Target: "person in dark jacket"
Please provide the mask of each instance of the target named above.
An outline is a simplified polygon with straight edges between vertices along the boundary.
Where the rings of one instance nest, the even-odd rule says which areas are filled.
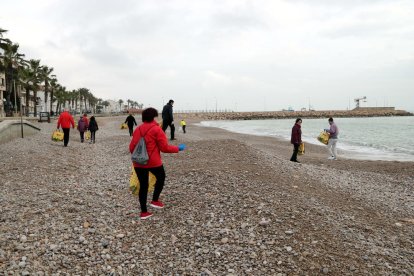
[[[174,102],[173,100],[169,100],[169,102],[163,107],[162,116],[162,121],[163,119],[162,126],[162,130],[165,132],[169,125],[170,129],[170,140],[175,140],[174,133],[175,135],[175,129],[173,117],[173,106]]]
[[[134,135],[133,134],[134,129],[134,125],[137,126],[137,123],[134,117],[134,116],[131,115],[133,114],[128,114],[130,115],[126,118],[125,123],[128,125],[129,131],[130,136]]]
[[[157,209],[164,209],[164,204],[159,199],[161,193],[165,182],[165,172],[161,156],[161,152],[166,153],[177,153],[185,149],[185,145],[181,144],[178,146],[168,144],[167,138],[165,134],[153,118],[158,117],[158,111],[150,106],[142,112],[142,119],[143,123],[135,130],[129,146],[130,153],[132,154],[140,140],[142,136],[145,141],[149,159],[146,164],[140,164],[133,162],[134,168],[140,183],[139,198],[141,209],[140,219],[146,219],[152,216],[152,213],[147,211],[147,197],[149,181],[149,172],[151,172],[156,178],[155,188],[150,206]]]
[[[88,130],[88,126],[86,120],[83,116],[81,116],[78,122],[78,124],[77,128],[80,133],[81,144],[82,143],[84,142],[84,133]]]
[[[91,134],[90,141],[90,143],[95,143],[95,141],[96,131],[99,130],[97,122],[94,116],[91,116],[90,120],[89,121],[89,127],[88,127]]]
[[[301,131],[302,118],[297,118],[295,124],[292,128],[291,139],[291,145],[292,143],[294,147],[292,156],[290,160],[290,161],[300,163],[297,159],[298,151],[299,151],[299,147],[302,142],[301,137],[302,132]]]

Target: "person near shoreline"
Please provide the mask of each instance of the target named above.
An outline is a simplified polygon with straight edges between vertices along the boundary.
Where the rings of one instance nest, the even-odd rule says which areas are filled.
[[[90,143],[95,143],[96,131],[100,129],[99,128],[96,120],[94,116],[91,116],[90,121],[89,119],[89,124],[88,128],[91,134],[90,139]]]
[[[169,125],[170,129],[170,140],[175,140],[174,133],[175,135],[175,129],[173,117],[173,108],[174,100],[170,99],[168,103],[163,107],[162,114],[162,118],[163,122],[162,125],[162,130],[165,132]]]
[[[141,210],[140,219],[146,219],[152,216],[153,214],[147,211],[147,197],[149,181],[149,172],[151,172],[156,178],[155,188],[150,206],[157,209],[164,209],[164,204],[159,199],[161,193],[164,186],[165,178],[165,172],[160,152],[169,153],[177,153],[185,149],[185,145],[181,144],[178,146],[168,144],[167,137],[154,118],[158,117],[158,112],[155,108],[149,107],[142,112],[142,123],[134,132],[129,147],[131,155],[142,137],[144,138],[149,158],[148,162],[145,164],[140,164],[133,162],[133,165],[139,181],[140,182],[139,199]]]
[[[180,123],[181,126],[184,134],[186,133],[186,123],[184,119],[182,119]]]
[[[137,126],[137,123],[133,115],[131,114],[129,114],[126,119],[125,122],[128,126],[130,136],[132,136],[134,131],[134,125]]]
[[[328,158],[330,160],[337,160],[337,151],[336,147],[338,139],[339,129],[335,123],[332,117],[331,116],[328,120],[330,127],[329,129],[323,129],[330,134],[328,143],[327,147],[330,155]]]
[[[293,153],[291,157],[290,161],[300,163],[297,159],[298,151],[299,151],[299,147],[302,142],[301,137],[302,132],[301,129],[302,120],[301,118],[297,118],[295,124],[292,128],[291,139],[291,144],[293,144]]]
[[[75,125],[74,120],[72,116],[68,111],[69,110],[65,108],[63,112],[60,115],[58,119],[57,125],[57,129],[60,129],[61,126],[64,134],[64,140],[63,138],[64,143],[64,147],[68,147],[67,146],[69,142],[70,132],[70,126],[72,125],[73,130],[75,127]]]
[[[77,128],[80,134],[81,143],[85,142],[84,141],[84,133],[88,130],[87,119],[86,120],[84,116],[81,116],[78,122]]]

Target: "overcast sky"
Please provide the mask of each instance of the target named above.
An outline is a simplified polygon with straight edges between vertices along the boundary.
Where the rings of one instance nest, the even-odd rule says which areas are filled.
[[[170,98],[175,99],[175,109],[216,109],[230,109],[238,111],[279,110],[290,106],[297,109],[310,105],[317,110],[353,108],[355,97],[367,96],[369,106],[395,106],[400,109],[414,110],[414,0],[281,0],[255,1],[197,0],[122,0],[118,1],[96,0],[36,0],[0,0],[0,28],[10,30],[5,36],[19,44],[27,58],[41,59],[43,64],[53,67],[60,83],[70,89],[87,87],[98,97],[106,99],[130,99],[159,108]]]

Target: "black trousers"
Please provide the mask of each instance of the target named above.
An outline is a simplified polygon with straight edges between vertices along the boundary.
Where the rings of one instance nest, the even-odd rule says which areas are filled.
[[[170,129],[170,133],[171,137],[170,139],[172,140],[174,139],[175,129],[174,123],[173,125],[171,121],[163,121],[163,123],[162,128],[164,132],[165,132],[169,125]]]
[[[80,136],[81,142],[84,142],[84,132],[80,132]]]
[[[153,196],[153,201],[158,201],[161,193],[164,186],[165,178],[165,171],[163,165],[162,166],[153,168],[134,168],[139,180],[140,184],[139,196],[139,200],[142,212],[147,212],[147,198],[149,182],[149,171],[156,177],[156,181]]]
[[[295,161],[293,162],[297,161],[297,157],[299,149],[299,144],[293,144],[294,146],[293,153],[291,158],[290,161]]]
[[[134,128],[132,124],[132,126],[128,125],[129,132],[130,136],[133,136],[133,133],[134,129],[132,128]]]
[[[183,125],[182,128],[184,133],[186,133],[186,125]]]
[[[69,140],[70,128],[62,128],[64,135],[64,146],[66,147],[68,144]]]
[[[95,141],[95,137],[96,131],[90,131],[91,135],[90,139],[92,139],[90,141],[94,143]]]

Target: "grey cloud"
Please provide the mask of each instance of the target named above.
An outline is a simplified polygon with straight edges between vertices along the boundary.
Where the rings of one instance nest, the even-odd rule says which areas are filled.
[[[361,6],[366,6],[366,5],[382,3],[387,2],[394,3],[397,1],[393,0],[284,0],[285,2],[290,3],[300,3],[305,4],[311,6],[332,7],[342,7],[353,8]]]

